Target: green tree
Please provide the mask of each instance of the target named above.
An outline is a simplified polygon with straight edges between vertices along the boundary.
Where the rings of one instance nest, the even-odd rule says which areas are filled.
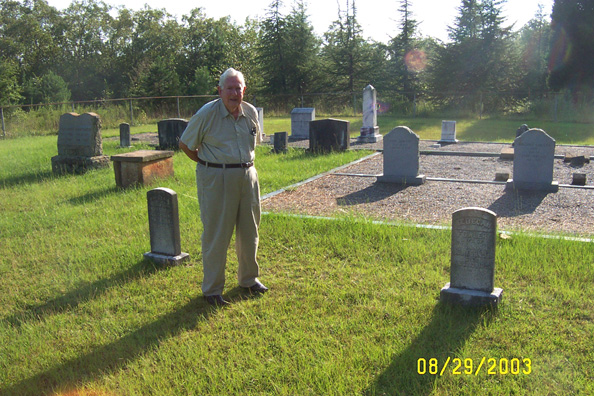
[[[516,43],[521,52],[522,66],[524,70],[524,78],[522,82],[522,90],[530,93],[531,95],[544,93],[547,89],[548,63],[551,34],[551,27],[547,17],[544,12],[544,7],[540,4],[538,10],[533,18],[524,25],[520,31]]]
[[[25,89],[28,99],[33,103],[57,103],[66,102],[71,99],[71,93],[66,82],[65,82],[63,78],[51,71],[38,78],[32,78],[28,80]]]
[[[18,81],[19,71],[17,63],[11,60],[5,59],[0,59],[0,105],[8,105],[17,103],[24,97],[21,95],[22,89]]]
[[[575,93],[585,90],[590,90],[594,85],[594,71],[592,67],[594,63],[594,23],[594,0],[555,0],[552,15],[553,41],[552,39],[549,85],[555,90],[566,88]]]

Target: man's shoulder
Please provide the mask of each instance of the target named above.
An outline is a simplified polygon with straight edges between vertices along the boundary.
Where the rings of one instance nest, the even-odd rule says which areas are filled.
[[[219,103],[221,102],[220,98],[211,101],[202,106],[198,111],[197,114],[205,115],[206,114],[215,113],[220,110],[219,109]]]
[[[257,120],[258,118],[258,112],[255,106],[247,102],[242,102],[241,104],[243,113],[247,116],[253,119]]]

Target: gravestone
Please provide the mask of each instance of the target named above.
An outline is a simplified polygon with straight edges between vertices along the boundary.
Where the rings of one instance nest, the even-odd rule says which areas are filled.
[[[184,131],[188,124],[188,120],[177,118],[168,119],[162,120],[158,122],[158,128],[159,150],[179,150],[179,140]]]
[[[178,201],[176,192],[167,188],[157,188],[147,192],[147,198],[151,251],[144,254],[144,257],[159,264],[168,265],[176,265],[181,263],[189,257],[189,254],[181,251],[181,244],[179,224]]]
[[[350,146],[350,135],[349,130],[350,122],[342,120],[334,119],[329,119],[311,121],[309,124],[309,147],[310,151],[317,152],[344,151],[348,150]]]
[[[79,174],[86,172],[87,170],[103,168],[109,166],[109,157],[104,155],[102,149],[101,126],[101,121],[99,115],[92,113],[87,113],[80,115],[76,113],[65,113],[60,117],[57,147],[58,145],[58,155],[51,158],[52,166],[52,170],[54,174],[74,173]]]
[[[444,144],[448,144],[457,143],[458,141],[456,138],[456,121],[442,121],[441,139],[438,143]]]
[[[522,134],[530,129],[527,124],[523,124],[517,129],[516,134],[516,138],[520,137]]]
[[[120,147],[124,148],[126,147],[130,147],[131,145],[131,140],[130,125],[127,123],[121,123],[119,127],[120,127]]]
[[[450,280],[440,292],[440,301],[466,305],[498,305],[504,290],[494,287],[494,275],[497,225],[496,221],[497,217],[495,213],[486,209],[470,207],[458,210],[452,214],[451,261]]]
[[[259,126],[259,132],[257,136],[256,137],[256,144],[261,144],[264,137],[265,137],[264,130],[264,119],[263,110],[265,110],[261,107],[257,107],[258,118]]]
[[[111,161],[113,162],[116,185],[121,188],[149,185],[159,179],[169,177],[174,175],[173,159],[174,151],[148,150],[140,150],[132,152],[111,156]]]
[[[559,188],[558,182],[553,181],[553,176],[555,145],[555,140],[542,130],[538,129],[530,129],[517,138],[514,142],[513,178],[507,181],[507,187],[522,190],[532,190],[556,192]]]
[[[363,122],[361,130],[361,134],[358,138],[358,142],[363,143],[373,143],[382,141],[383,137],[379,132],[379,126],[377,126],[377,107],[376,90],[372,85],[368,85],[363,92]]]
[[[410,128],[404,126],[400,126],[395,128],[384,137],[383,164],[383,175],[378,176],[377,181],[387,183],[395,183],[405,185],[422,185],[425,181],[425,175],[419,175],[419,158],[420,154],[419,147],[419,136],[413,132]]]
[[[309,123],[315,119],[315,108],[294,108],[291,112],[291,137],[295,139],[309,139]]]
[[[285,153],[287,152],[288,142],[288,133],[286,132],[277,132],[274,134],[273,143],[274,145],[273,152],[278,153]]]

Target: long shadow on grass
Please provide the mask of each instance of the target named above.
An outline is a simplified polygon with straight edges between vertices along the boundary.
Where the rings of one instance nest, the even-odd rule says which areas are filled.
[[[99,298],[106,293],[113,287],[118,287],[122,285],[152,274],[163,268],[155,265],[147,260],[142,260],[130,268],[111,277],[87,284],[61,296],[38,305],[29,305],[19,312],[3,319],[14,326],[19,327],[26,323],[41,321],[48,316],[72,310],[81,304],[90,300]]]
[[[382,183],[375,183],[362,190],[359,190],[337,199],[337,204],[341,206],[351,206],[373,202],[378,202],[398,193],[409,187],[396,184]]]
[[[197,326],[198,322],[207,320],[215,309],[206,305],[201,296],[191,300],[185,305],[174,312],[167,314],[108,345],[99,348],[91,352],[63,363],[44,372],[22,381],[8,388],[0,390],[0,394],[13,395],[32,395],[51,394],[56,390],[75,388],[81,384],[115,371],[125,366],[136,359],[142,354],[157,346],[165,340]]]
[[[45,180],[53,177],[52,171],[44,171],[42,172],[35,172],[17,175],[1,179],[0,180],[0,187],[8,188],[22,184],[30,184],[43,182]]]
[[[488,208],[494,212],[500,217],[513,217],[533,213],[549,193],[550,192],[537,191],[519,190],[507,189],[505,193],[492,203]]]
[[[450,361],[443,375],[451,376],[455,366],[453,360],[479,324],[491,321],[495,311],[488,308],[471,308],[439,303],[434,309],[431,321],[421,332],[408,348],[395,357],[389,367],[377,378],[375,383],[364,393],[368,395],[427,395],[432,392],[436,379],[440,375],[430,374],[430,369],[433,373],[436,366],[430,367],[430,359],[437,359],[437,370],[441,371],[449,356]],[[422,375],[418,373],[418,367],[419,359],[425,359],[427,372]],[[480,357],[474,356],[467,356],[475,359],[477,367],[480,362]],[[465,369],[462,365],[460,372]],[[424,368],[421,360],[421,369]]]
[[[69,199],[69,202],[74,205],[79,205],[84,204],[101,199],[116,192],[120,191],[120,188],[114,186],[107,189],[102,190],[88,193],[81,196]]]

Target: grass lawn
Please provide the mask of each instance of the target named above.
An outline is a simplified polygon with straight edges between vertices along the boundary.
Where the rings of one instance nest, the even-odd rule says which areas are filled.
[[[505,290],[499,310],[466,309],[439,304],[439,290],[449,281],[450,231],[378,225],[361,218],[345,217],[338,221],[267,215],[262,219],[259,257],[263,281],[272,291],[260,298],[249,298],[236,287],[236,255],[230,249],[225,296],[234,302],[228,309],[214,310],[207,306],[200,293],[201,267],[199,206],[195,197],[194,165],[179,152],[174,158],[175,176],[157,184],[175,190],[179,197],[182,250],[191,254],[187,265],[162,269],[142,260],[150,247],[145,193],[152,187],[118,190],[111,167],[78,176],[53,177],[49,158],[57,153],[56,136],[0,140],[0,191],[0,395],[476,395],[594,394],[594,250],[591,244],[514,235],[511,239],[498,239],[495,285]],[[292,149],[287,155],[272,155],[269,148],[259,147],[256,157],[263,195],[363,156],[366,151],[319,156]],[[124,152],[116,141],[103,141],[106,155]],[[274,120],[268,121],[266,133],[275,131]]]

